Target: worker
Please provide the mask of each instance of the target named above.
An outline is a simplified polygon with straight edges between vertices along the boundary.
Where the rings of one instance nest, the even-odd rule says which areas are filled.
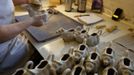
[[[27,28],[31,26],[31,25],[34,26],[38,27],[42,25],[43,24],[41,20],[41,16],[37,16],[31,17],[20,22],[15,22],[14,11],[14,5],[17,5],[31,3],[36,1],[32,0],[0,0],[0,75],[4,74],[5,73],[7,73],[7,74],[4,75],[8,75],[8,73],[11,70],[21,63],[27,55],[29,51],[26,37],[25,37],[19,34]],[[9,75],[11,75],[10,73]]]

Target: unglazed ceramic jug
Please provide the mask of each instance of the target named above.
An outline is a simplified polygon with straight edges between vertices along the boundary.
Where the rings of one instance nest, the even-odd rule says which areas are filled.
[[[20,68],[15,71],[12,75],[33,75],[32,72],[29,71],[29,69],[32,69],[34,64],[32,61],[28,61],[24,67],[25,68]]]
[[[113,67],[113,66],[109,66],[107,67],[103,70],[102,75],[118,75],[117,72],[116,68]]]
[[[74,34],[75,30],[74,29],[70,29],[66,30],[64,28],[60,28],[61,29],[57,30],[57,33],[59,33],[65,42],[70,42],[75,40]]]
[[[43,60],[34,68],[36,69],[31,69],[30,71],[35,75],[45,75],[43,74],[48,75],[49,75],[50,66],[49,65],[47,60]]]
[[[84,62],[84,58],[82,58],[79,64],[75,65],[73,69],[72,70],[71,75],[86,75],[85,67],[83,66]]]
[[[33,74],[28,72],[22,68],[18,69],[17,69],[15,73],[11,74],[14,75],[31,75]]]
[[[86,57],[88,48],[86,44],[80,44],[78,48],[79,49],[74,50],[73,57],[74,55],[74,61],[76,62],[80,61],[81,58],[85,58]]]
[[[58,74],[62,74],[67,68],[72,69],[75,64],[75,63],[72,53],[72,48],[71,48],[68,53],[64,54],[62,57],[59,62],[62,64],[57,68],[57,72]]]
[[[30,17],[31,16],[32,17],[38,14],[40,9],[40,6],[32,4],[25,4],[21,5],[21,6],[28,11]]]
[[[115,64],[114,63],[115,52],[114,51],[112,48],[109,47],[105,49],[104,50],[101,56],[101,61],[103,66],[105,67],[111,65]]]
[[[54,66],[53,67],[53,63],[54,55],[49,55],[51,56],[47,56],[49,57],[45,60],[41,60],[41,62],[33,69],[28,70],[34,74],[32,75],[56,75],[56,70]]]
[[[31,69],[31,71],[34,75],[50,75],[51,73],[54,73],[54,74],[51,74],[54,75],[55,74],[56,75],[56,71],[54,69],[52,70],[52,68],[50,67],[50,65],[48,64],[48,61],[44,60],[41,61],[40,64],[37,67],[35,67],[35,69]],[[50,71],[53,71],[53,72],[50,72]],[[55,73],[54,72],[55,71]]]
[[[131,59],[127,57],[122,57],[118,63],[117,66],[118,71],[120,75],[133,75],[132,72],[134,72],[134,67],[133,67]]]
[[[86,45],[87,43],[88,47],[93,47],[99,44],[100,40],[99,36],[103,33],[102,32],[100,29],[97,33],[93,33],[90,35],[88,35]]]
[[[86,30],[82,29],[81,31],[76,31],[75,34],[75,40],[79,43],[83,43],[85,38],[87,38],[88,34]]]
[[[100,57],[99,53],[95,51],[91,51],[89,55],[85,60],[85,64],[84,65],[87,73],[90,74],[98,73],[98,72],[100,65]]]

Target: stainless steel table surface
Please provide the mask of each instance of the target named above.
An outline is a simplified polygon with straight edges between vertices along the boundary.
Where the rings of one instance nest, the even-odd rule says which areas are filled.
[[[54,54],[56,57],[57,60],[63,53],[68,51],[68,49],[72,46],[76,46],[74,47],[78,46],[78,44],[74,42],[69,43],[65,43],[62,38],[59,37],[46,42],[38,42],[33,39],[28,33],[24,31],[24,33],[25,33],[29,40],[32,44],[45,59],[49,54]],[[129,26],[123,23],[114,21],[110,18],[102,14],[95,14],[97,15],[105,19],[104,20],[104,21],[98,23],[94,25],[88,26],[90,25],[83,25],[84,28],[91,27],[91,31],[90,29],[89,34],[90,34],[97,31],[95,28],[95,26],[100,25],[117,25],[118,27],[119,28],[115,31],[111,33],[109,33],[105,32],[105,29],[103,35],[100,36],[100,44],[102,44],[103,42],[103,44],[111,41],[127,34],[130,33],[127,29],[129,28]],[[59,6],[55,9],[67,16],[79,22],[77,19],[78,18],[73,17],[76,15],[82,14],[82,13],[75,12],[77,11],[75,9],[73,12],[69,12],[69,13],[64,11],[64,7],[63,6]],[[24,15],[28,13],[24,11],[18,12],[20,11],[16,11],[15,13],[18,17],[18,15]],[[89,13],[91,12],[86,11],[88,12],[84,13],[83,14]],[[103,47],[105,47],[104,45]]]

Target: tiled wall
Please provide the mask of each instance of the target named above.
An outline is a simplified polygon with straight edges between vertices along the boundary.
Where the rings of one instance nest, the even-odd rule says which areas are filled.
[[[131,22],[133,25],[134,23],[134,0],[103,0],[105,9],[105,11],[108,15],[112,15],[116,8],[118,8],[118,7],[123,9],[124,11],[124,13],[127,19],[128,17],[130,23]],[[92,4],[92,0],[88,0],[89,5],[91,2]]]

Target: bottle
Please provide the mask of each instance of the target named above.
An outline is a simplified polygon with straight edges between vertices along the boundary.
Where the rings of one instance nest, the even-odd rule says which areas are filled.
[[[70,12],[71,12],[72,8],[72,6],[73,0],[65,0],[65,11]]]
[[[94,0],[92,1],[91,10],[94,12],[101,13],[103,10],[103,0]]]
[[[78,0],[78,7],[77,11],[79,12],[83,12],[81,13],[86,12],[86,6],[87,0]]]

